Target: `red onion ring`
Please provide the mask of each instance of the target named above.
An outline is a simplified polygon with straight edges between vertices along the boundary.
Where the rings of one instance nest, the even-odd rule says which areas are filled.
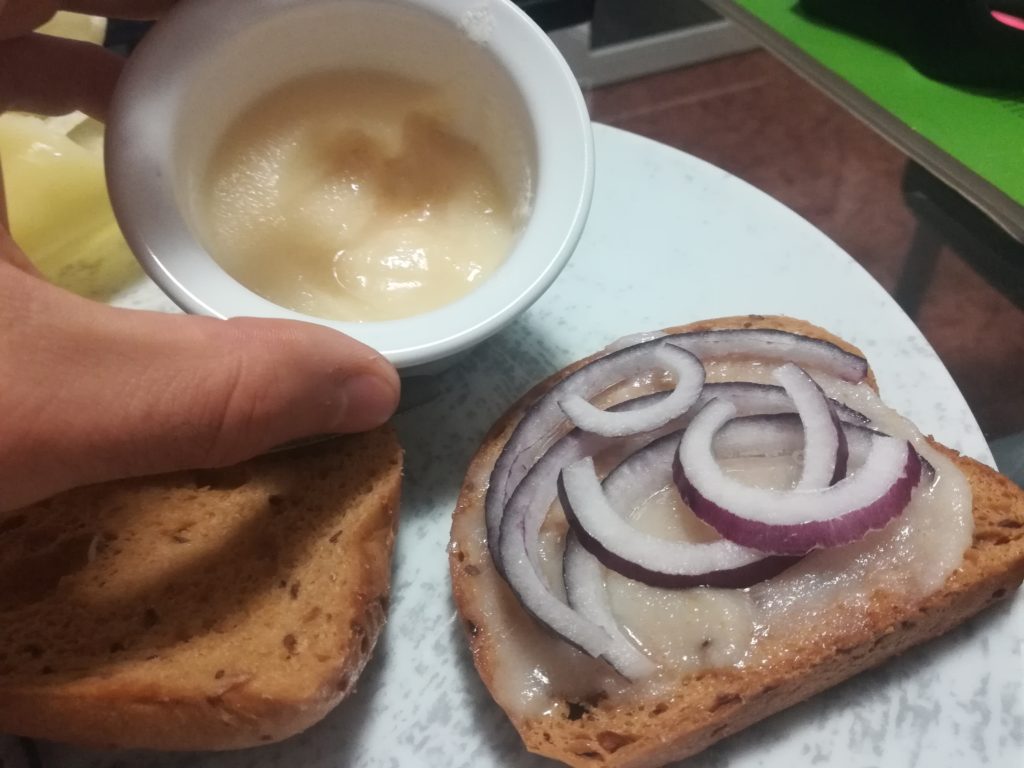
[[[702,360],[719,359],[738,357],[770,362],[792,362],[802,367],[818,370],[852,383],[860,383],[867,375],[868,367],[865,359],[844,350],[831,342],[776,329],[724,329],[668,335],[663,339],[669,343],[686,349]]]
[[[727,400],[737,406],[737,417],[778,414],[793,414],[795,409],[794,403],[783,387],[777,385],[746,382],[722,382],[707,384],[694,406],[686,415],[686,424],[708,402],[713,398]],[[866,424],[870,421],[865,415],[834,399],[828,399],[828,404],[842,422],[852,424]],[[674,422],[683,427],[683,422]]]
[[[686,350],[671,345],[661,345],[654,348],[651,357],[652,366],[673,372],[675,379],[675,386],[666,396],[645,407],[626,410],[602,410],[579,395],[570,394],[558,404],[575,427],[587,432],[608,437],[624,437],[647,432],[660,428],[689,411],[701,394],[705,379],[705,370],[698,358]]]
[[[720,459],[751,457],[770,457],[796,453],[803,450],[804,442],[803,426],[798,415],[793,413],[776,413],[760,415],[739,416],[728,421],[716,434],[713,440],[713,453]],[[862,464],[870,450],[872,436],[884,434],[865,426],[840,422],[848,448],[848,465],[855,468]]]
[[[690,351],[703,361],[723,357],[745,357],[778,362],[792,361],[851,382],[861,381],[867,374],[867,362],[829,342],[775,329],[728,329],[675,334],[646,339],[624,348],[618,348],[590,362],[558,382],[542,397],[527,409],[506,443],[493,468],[485,500],[485,516],[489,548],[497,567],[502,571],[498,543],[504,509],[517,485],[547,448],[557,439],[564,423],[564,415],[558,403],[571,395],[589,399],[619,382],[649,370],[648,354],[657,346],[668,343]]]
[[[715,436],[715,453],[720,458],[755,457],[782,455],[800,450],[803,445],[803,430],[799,417],[792,413],[738,417],[728,422]],[[583,616],[612,634],[628,641],[613,613],[602,572],[602,562],[581,543],[574,529],[567,534],[563,565],[563,579],[569,605]],[[880,434],[863,426],[843,423],[843,427],[850,450],[851,463],[858,467],[870,449],[872,435]],[[781,558],[774,569],[762,559],[761,567],[767,566],[764,578],[773,577],[795,559]],[[620,474],[617,467],[605,480],[606,495],[611,484],[619,485],[616,477]],[[674,455],[678,435],[668,435],[655,443],[664,440]],[[653,442],[640,451],[654,450]],[[734,586],[744,586],[745,578]],[[626,459],[624,463],[632,461],[632,457]]]
[[[563,558],[563,579],[569,605],[583,617],[599,626],[620,642],[633,644],[621,628],[612,610],[607,591],[601,563],[582,546],[574,533],[571,531],[567,534],[565,552]],[[649,668],[644,669],[643,665],[637,664],[633,672],[640,677],[647,677],[656,669],[655,664],[648,659]]]
[[[706,400],[714,393],[736,399],[742,412],[774,412],[793,409],[792,400],[778,387],[750,384],[707,385],[702,393],[694,383],[698,365],[671,350],[689,350],[704,359],[742,357],[781,362],[794,360],[847,381],[859,381],[867,374],[866,362],[830,343],[775,330],[733,330],[691,333],[649,338],[607,353],[566,376],[524,412],[494,465],[485,501],[488,542],[494,562],[528,612],[559,635],[592,656],[603,658],[632,680],[649,674],[653,664],[616,628],[607,623],[608,616],[585,615],[560,600],[541,573],[538,550],[540,530],[557,487],[558,473],[576,457],[615,444],[618,450],[630,450],[690,421],[693,409],[686,413],[685,401]],[[676,365],[678,386],[673,392],[630,401],[603,412],[585,402],[622,381],[666,365],[666,357]],[[566,402],[582,423],[608,435],[588,434],[576,429],[559,439],[568,429],[561,404]],[[837,404],[836,410],[844,420],[866,422],[862,415]],[[612,436],[638,433],[634,437],[616,441]],[[588,589],[596,589],[596,583],[584,581]],[[762,558],[756,564],[776,559]]]
[[[547,393],[528,408],[506,443],[493,468],[485,501],[485,518],[492,557],[501,569],[498,544],[504,510],[516,488],[530,469],[557,438],[566,425],[565,415],[559,403],[571,395],[589,399],[622,381],[638,376],[651,370],[651,354],[661,339],[656,339],[616,351],[591,362],[570,374],[552,387]]]
[[[588,455],[594,455],[615,446],[616,455],[623,458],[665,434],[680,430],[690,422],[696,410],[692,409],[661,427],[649,433],[618,441],[574,429],[549,448],[525,475],[505,505],[497,536],[488,538],[494,550],[492,557],[499,572],[503,572],[500,542],[503,535],[505,519],[523,525],[526,554],[539,572],[541,567],[537,545],[540,529],[557,494],[557,477],[563,468]],[[775,414],[786,410],[792,415],[793,402],[781,386],[736,382],[706,384],[697,405],[702,404],[714,396],[735,403],[739,414]],[[665,397],[667,393],[654,393],[618,403],[608,410],[616,412],[626,412],[646,407]],[[845,418],[867,420],[861,414],[836,403]],[[799,434],[802,446],[802,430]]]
[[[817,548],[837,546],[861,539],[868,531],[881,528],[904,510],[921,475],[921,460],[908,442],[883,435],[872,436],[872,445],[862,467],[856,473],[825,489],[784,491],[753,488],[726,476],[712,454],[712,442],[715,434],[735,413],[735,405],[715,398],[695,416],[680,443],[675,469],[676,484],[696,515],[714,528],[724,538],[766,553],[800,555]]]
[[[646,656],[619,633],[614,635],[598,624],[588,619],[558,598],[527,556],[522,520],[505,520],[502,527],[501,552],[505,569],[505,578],[525,609],[539,621],[562,638],[591,656],[604,659],[621,674],[632,681],[650,674],[653,664]]]
[[[725,539],[698,543],[665,539],[637,530],[619,510],[630,509],[672,483],[672,465],[680,435],[673,432],[633,454],[608,475],[602,488],[590,456],[563,469],[559,478],[559,490],[565,515],[581,544],[607,567],[627,577],[656,587],[677,588],[697,586],[746,587],[775,575],[793,563],[793,558],[766,557],[764,553],[737,545]]]
[[[825,488],[833,484],[846,475],[847,448],[843,431],[839,427],[839,420],[829,405],[825,394],[809,375],[795,364],[787,363],[774,371],[773,375],[783,386],[796,407],[804,432],[804,458],[801,476],[796,486],[797,490]]]
[[[557,494],[557,478],[563,468],[586,456],[613,449],[620,457],[634,454],[666,434],[677,430],[691,420],[691,414],[687,413],[652,433],[625,440],[614,440],[574,430],[553,445],[530,470],[517,487],[506,506],[498,536],[499,548],[495,563],[530,563],[532,574],[524,570],[506,578],[524,606],[543,623],[553,616],[558,625],[548,627],[582,649],[595,646],[591,631],[586,637],[577,637],[577,629],[550,602],[559,600],[543,581],[538,546],[541,527]],[[773,410],[794,405],[780,386],[739,383],[706,384],[705,390],[724,399],[735,398],[743,412],[752,409]],[[735,574],[720,574],[707,581],[723,587],[727,584],[751,583],[770,577],[790,563],[784,558],[766,558],[762,556],[761,563],[745,571],[740,566]],[[798,416],[790,414],[778,414],[780,422],[774,426],[775,433],[785,430],[796,451],[801,444],[803,437]],[[620,672],[631,678],[637,674],[636,659],[628,651],[620,649],[613,664]],[[746,442],[764,436],[766,427],[739,421],[724,430],[723,439],[746,426]],[[612,409],[625,410],[643,407],[650,402],[665,397],[664,393],[657,393],[616,404]],[[662,466],[671,469],[674,446]],[[640,581],[661,583],[656,575]],[[856,418],[859,414],[850,410],[849,417]],[[752,423],[755,418],[767,419],[771,416],[750,417]],[[787,417],[789,422],[781,422],[781,415]],[[664,484],[668,484],[670,476],[666,475]]]
[[[558,474],[567,465],[613,446],[617,454],[626,456],[670,431],[671,424],[654,433],[624,440],[614,440],[574,430],[553,445],[530,470],[517,487],[506,507],[499,534],[499,557],[494,561],[503,563],[505,578],[525,608],[539,621],[564,639],[593,656],[601,656],[628,679],[636,679],[649,675],[649,661],[620,634],[608,632],[606,624],[591,615],[574,615],[571,608],[562,603],[542,578],[538,546],[541,527],[556,496]],[[723,395],[736,394],[749,406],[749,391],[723,384],[714,386]],[[679,435],[673,434],[663,466],[667,468],[664,485],[671,481],[671,461]],[[660,393],[620,403],[614,408],[623,409],[641,407],[650,400],[660,397]],[[774,389],[781,392],[779,387],[759,387],[756,392],[768,395],[772,401],[776,400]],[[604,629],[608,639],[594,628]],[[766,568],[761,576],[766,579],[768,572]],[[686,415],[675,422],[688,419]]]

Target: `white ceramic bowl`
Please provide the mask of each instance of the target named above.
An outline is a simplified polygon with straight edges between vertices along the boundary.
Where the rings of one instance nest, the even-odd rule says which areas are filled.
[[[122,230],[145,270],[178,305],[188,312],[220,317],[257,316],[307,320],[332,327],[375,347],[406,374],[437,368],[506,325],[542,294],[568,261],[585,223],[593,188],[593,135],[585,103],[572,73],[549,39],[520,9],[506,0],[185,0],[154,28],[130,59],[116,92],[107,131],[106,164],[112,204]],[[455,130],[477,144],[495,161],[499,175],[522,188],[525,211],[519,237],[501,268],[466,296],[435,311],[399,320],[359,323],[325,320],[285,309],[250,291],[227,274],[204,249],[196,235],[195,194],[213,148],[235,117],[258,97],[292,79],[320,70],[377,68],[456,88],[461,93],[457,103],[471,105],[456,121]]]

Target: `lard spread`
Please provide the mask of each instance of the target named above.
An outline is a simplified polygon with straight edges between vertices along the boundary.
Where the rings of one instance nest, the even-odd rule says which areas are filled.
[[[494,589],[498,596],[488,607],[487,627],[499,627],[503,638],[501,659],[496,661],[493,691],[504,709],[522,716],[538,716],[569,701],[584,700],[598,692],[609,696],[655,697],[673,690],[681,676],[714,667],[767,664],[795,642],[823,641],[867,621],[872,596],[880,591],[913,602],[939,589],[961,562],[974,532],[970,484],[952,462],[933,448],[911,423],[886,406],[868,384],[852,384],[808,370],[827,395],[867,415],[873,428],[907,439],[932,468],[920,481],[907,508],[884,528],[845,546],[811,552],[783,573],[745,589],[658,589],[605,570],[605,585],[614,614],[623,630],[659,668],[650,678],[629,683],[603,662],[589,657],[527,620],[507,589]],[[691,513],[673,485],[659,490],[628,513],[636,527],[660,537],[700,541],[717,536]],[[792,487],[800,475],[801,456],[735,458],[721,461],[727,472],[747,484],[780,489]],[[567,524],[559,504],[553,506],[541,535],[541,559],[552,590],[562,590],[560,567]],[[774,365],[739,361],[706,363],[708,382],[741,381],[772,383]],[[631,397],[670,386],[663,378],[648,376],[622,387]],[[480,539],[487,538],[481,522]]]
[[[505,257],[516,234],[515,202],[501,186],[494,168],[478,147],[450,128],[452,109],[443,88],[389,73],[368,70],[325,73],[300,79],[261,98],[231,124],[212,154],[201,193],[200,234],[212,256],[236,281],[281,306],[324,318],[351,321],[374,321],[401,318],[436,309],[463,296],[491,275]]]

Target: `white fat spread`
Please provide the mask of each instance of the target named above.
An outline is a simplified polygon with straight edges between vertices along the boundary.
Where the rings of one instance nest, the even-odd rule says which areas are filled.
[[[606,584],[613,609],[627,635],[659,666],[653,678],[629,684],[602,662],[588,657],[526,619],[516,606],[489,605],[488,625],[504,635],[495,664],[495,694],[501,706],[519,717],[538,716],[564,706],[566,701],[586,701],[595,697],[656,697],[678,685],[679,675],[707,668],[768,663],[775,652],[785,651],[787,637],[828,637],[867,621],[866,612],[873,595],[881,589],[910,604],[939,589],[961,562],[973,534],[972,498],[968,481],[949,459],[935,451],[911,423],[888,408],[867,385],[853,385],[810,371],[828,395],[867,415],[875,428],[909,440],[935,470],[934,476],[924,475],[907,509],[886,527],[844,547],[814,552],[780,575],[747,589],[659,589],[607,572]],[[704,540],[714,538],[715,533],[695,518],[672,487],[664,489],[629,512],[637,528],[669,538]],[[792,487],[800,473],[799,455],[766,459],[735,459],[722,463],[729,473],[745,482],[768,487]],[[541,546],[546,575],[556,592],[565,595],[561,580],[561,560],[566,522],[556,503],[543,532]],[[708,365],[708,381],[740,380],[772,383],[772,365],[731,361]],[[667,383],[649,379],[625,387],[634,397],[639,390],[663,388]],[[514,600],[506,589],[497,603]]]

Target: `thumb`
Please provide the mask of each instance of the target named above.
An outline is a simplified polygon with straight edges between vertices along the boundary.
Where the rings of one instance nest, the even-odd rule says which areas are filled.
[[[0,433],[0,509],[21,506],[73,486],[117,478],[189,468],[229,465],[293,440],[319,434],[368,430],[388,420],[397,405],[400,384],[396,371],[378,353],[351,338],[320,326],[298,322],[254,319],[220,320],[115,309],[73,296],[8,265],[0,264],[0,328],[0,413],[10,414]]]

